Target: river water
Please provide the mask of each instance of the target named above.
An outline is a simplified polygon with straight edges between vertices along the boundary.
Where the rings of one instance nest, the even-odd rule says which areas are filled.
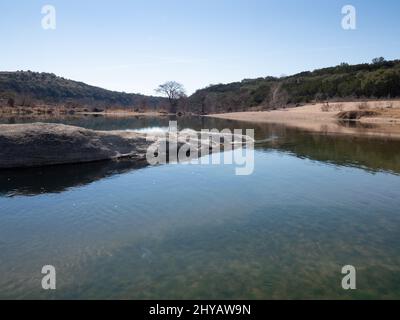
[[[78,299],[293,299],[326,298],[339,299],[400,298],[400,141],[311,133],[275,124],[256,124],[194,117],[178,119],[179,129],[228,128],[255,128],[256,139],[266,141],[256,145],[254,173],[248,176],[236,176],[234,165],[196,165],[172,164],[150,167],[137,167],[129,161],[107,162],[17,170],[0,170],[0,298]],[[130,118],[81,117],[45,121],[60,122],[100,130],[131,129],[151,130],[168,127],[169,118],[136,117]],[[43,265],[54,265],[57,273],[57,290],[45,292],[41,286]],[[357,290],[343,291],[341,268],[350,264],[357,269]],[[7,118],[2,123],[32,122],[32,119]]]

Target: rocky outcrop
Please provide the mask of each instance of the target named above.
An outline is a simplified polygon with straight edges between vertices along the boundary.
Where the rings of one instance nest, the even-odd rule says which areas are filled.
[[[59,164],[90,162],[125,157],[131,157],[138,162],[145,161],[146,151],[149,145],[155,141],[156,137],[153,140],[144,134],[122,131],[95,131],[77,127],[58,124],[35,123],[30,124],[0,125],[0,168],[10,168],[40,166]]]
[[[31,124],[0,125],[0,169],[30,167],[63,164],[83,163],[122,158],[130,158],[136,164],[147,164],[147,153],[152,154],[161,159],[170,159],[158,163],[163,163],[176,160],[176,155],[183,145],[191,146],[187,159],[193,159],[217,149],[213,148],[221,143],[205,139],[201,140],[195,131],[187,130],[179,132],[172,131],[166,135],[162,132],[149,134],[130,131],[98,131],[60,124],[34,123]]]

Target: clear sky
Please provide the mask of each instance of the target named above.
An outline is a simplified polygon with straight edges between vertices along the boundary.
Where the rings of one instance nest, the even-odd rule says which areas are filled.
[[[155,94],[153,89],[166,80],[175,80],[184,84],[189,93],[210,84],[223,83],[258,77],[287,75],[306,70],[335,65],[342,62],[355,63],[369,62],[374,57],[383,56],[387,59],[400,59],[400,1],[396,0],[166,0],[46,0],[42,1],[0,0],[0,71],[26,70],[51,72],[61,76],[114,90],[150,94]],[[344,30],[341,26],[342,6],[352,4],[357,9],[357,30]],[[42,16],[42,5],[51,4],[56,8],[56,30],[44,30],[41,25]]]

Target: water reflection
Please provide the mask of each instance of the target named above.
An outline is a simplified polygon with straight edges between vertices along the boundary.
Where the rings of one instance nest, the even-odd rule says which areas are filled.
[[[391,172],[399,173],[398,141],[310,133],[276,124],[259,125],[204,118],[178,118],[179,128],[255,128],[256,139],[262,142],[256,145],[255,172],[249,176],[237,177],[230,166],[199,166],[167,165],[138,170],[130,161],[110,162],[5,171],[0,172],[0,265],[0,298],[11,299],[119,299],[297,299],[318,298],[337,299],[400,298],[400,282],[400,178]],[[110,119],[89,117],[84,119],[71,119],[70,123],[104,130],[167,127],[169,119]],[[41,290],[41,266],[51,264],[57,267],[57,289],[54,293]],[[357,266],[357,291],[344,291],[341,287],[341,267],[347,264]]]
[[[217,128],[218,129],[244,129],[255,128],[256,152],[266,152],[273,150],[289,153],[298,157],[330,163],[339,166],[351,166],[374,172],[382,171],[400,174],[400,166],[400,141],[375,137],[362,137],[337,135],[307,132],[303,130],[289,127],[279,124],[264,124],[248,123],[203,117],[139,117],[98,117],[89,116],[85,117],[48,118],[44,120],[51,122],[57,122],[99,130],[120,130],[126,129],[142,131],[164,129],[168,127],[169,121],[178,120],[178,129],[190,128],[196,130]],[[85,164],[68,165],[0,171],[0,196],[31,195],[62,192],[73,187],[82,186],[107,177],[137,169],[145,165],[139,166],[128,160],[120,161],[107,161]],[[32,118],[12,118],[7,122],[32,122]]]
[[[400,149],[400,141],[373,137],[363,137],[310,133],[294,129],[284,129],[286,134],[267,146],[260,146],[260,148],[272,148],[281,151],[285,151],[302,158],[331,163],[340,166],[352,166],[374,172],[381,171],[400,174],[400,153],[396,151]]]
[[[33,122],[60,123],[82,127],[95,130],[113,130],[136,129],[163,126],[168,126],[169,119],[176,119],[176,117],[162,116],[158,117],[148,116],[130,116],[132,117],[117,116],[82,115],[78,116],[50,117],[49,116],[37,117],[28,117],[30,116],[20,117],[11,116],[5,117],[0,117],[0,124],[32,123]]]
[[[82,186],[92,183],[98,180],[110,177],[114,175],[126,173],[144,167],[144,164],[137,164],[128,160],[121,160],[117,161],[104,161],[89,163],[68,165],[52,166],[37,168],[10,169],[0,171],[0,196],[6,196],[11,197],[21,195],[26,195],[30,196],[48,193],[59,193],[70,189],[70,188]]]

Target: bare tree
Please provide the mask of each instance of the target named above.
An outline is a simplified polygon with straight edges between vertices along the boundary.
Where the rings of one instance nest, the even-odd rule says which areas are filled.
[[[183,85],[177,82],[173,81],[169,81],[159,86],[155,91],[160,94],[167,96],[170,106],[171,110],[174,114],[177,110],[178,101],[181,99],[186,97],[185,89],[184,89]]]

